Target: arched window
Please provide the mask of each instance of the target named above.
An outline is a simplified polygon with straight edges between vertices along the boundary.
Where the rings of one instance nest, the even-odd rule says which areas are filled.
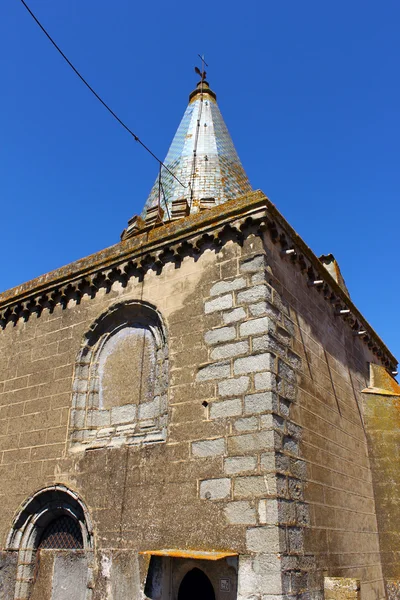
[[[213,587],[207,575],[201,570],[197,568],[194,568],[185,575],[180,585],[178,595],[178,600],[215,600],[215,595]]]
[[[52,598],[64,598],[62,589],[65,584],[66,560],[71,579],[74,583],[69,592],[71,600],[85,599],[87,595],[87,584],[91,579],[91,573],[93,569],[93,544],[92,527],[87,510],[76,494],[60,484],[40,491],[27,501],[15,519],[8,538],[7,550],[18,552],[17,577],[15,596],[18,600],[37,599],[43,595],[43,588],[47,586],[53,590]],[[56,592],[59,587],[62,593]]]
[[[114,305],[96,321],[84,338],[83,344],[78,356],[75,371],[70,441],[72,450],[84,449],[91,446],[133,444],[165,440],[166,430],[168,359],[168,349],[165,330],[158,312],[148,303],[133,301]]]
[[[38,549],[84,549],[82,534],[78,521],[67,515],[62,515],[49,523],[43,531],[39,540]]]

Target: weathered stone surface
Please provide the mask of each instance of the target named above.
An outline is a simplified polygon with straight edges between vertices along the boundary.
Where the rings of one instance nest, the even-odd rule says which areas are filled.
[[[77,429],[80,429],[85,427],[86,415],[86,411],[82,409],[83,410],[72,410],[71,413],[71,420]],[[105,422],[109,425],[109,418],[106,418]]]
[[[283,449],[287,452],[293,455],[298,455],[299,451],[299,445],[297,441],[293,438],[289,436],[285,436],[283,439]]]
[[[245,414],[257,414],[269,411],[276,410],[278,405],[276,392],[269,391],[265,391],[265,392],[248,395],[245,396],[244,405],[244,410]]]
[[[261,283],[265,283],[265,279],[266,279],[264,271],[260,271],[256,273],[255,272],[252,276],[251,274],[251,284],[254,285]]]
[[[257,459],[252,456],[239,456],[235,457],[230,457],[225,459],[224,463],[224,467],[225,473],[229,475],[236,474],[248,471],[252,471],[256,469],[257,463]]]
[[[257,556],[240,556],[239,600],[254,600],[260,598],[263,600],[285,600],[287,596],[282,596],[281,567],[278,557],[274,554],[261,554]]]
[[[281,550],[279,540],[278,528],[274,526],[261,526],[263,527],[250,528],[247,530],[246,537],[247,549],[251,552],[266,553],[266,554],[279,552]]]
[[[155,418],[155,417],[160,415],[161,410],[160,409],[160,398],[156,397],[151,402],[147,402],[139,405],[138,410],[138,416],[139,420],[143,420]]]
[[[292,342],[292,338],[291,334],[282,327],[278,326],[277,325],[275,333],[274,334],[276,338],[279,342],[285,346],[290,346]]]
[[[274,474],[265,474],[262,476],[253,475],[255,476],[238,477],[235,479],[234,486],[234,494],[235,498],[250,498],[266,496],[274,496],[276,493],[276,479]]]
[[[250,416],[252,417],[247,417],[236,419],[233,424],[233,427],[236,432],[242,432],[255,431],[259,429],[259,422],[258,417],[254,416]]]
[[[274,436],[272,431],[262,431],[254,433],[238,435],[228,438],[228,448],[230,453],[243,453],[256,452],[262,450],[272,449],[275,447],[274,440]]]
[[[249,502],[243,501],[237,501],[235,502],[231,502],[226,506],[225,511],[225,515],[228,523],[233,524],[241,524],[254,525],[256,522],[256,513],[255,508],[251,506]]]
[[[114,553],[112,558],[111,577],[111,582],[112,600],[125,600],[130,597],[140,597],[141,591],[141,579],[139,570],[138,557],[128,551],[122,552],[121,551]]]
[[[261,318],[250,320],[240,325],[239,332],[242,337],[247,336],[259,335],[268,332],[275,332],[275,324],[272,320],[267,317],[261,317]]]
[[[260,420],[260,429],[275,429],[283,434],[286,426],[286,422],[279,416],[275,414],[265,414],[261,415]]]
[[[279,525],[278,503],[278,499],[261,499],[258,503],[258,516],[260,524],[269,525]]]
[[[54,565],[55,554],[45,550],[41,553],[39,567],[36,571],[34,586],[31,586],[27,580],[29,577],[29,569],[30,565],[24,565],[21,575],[22,581],[17,583],[16,588],[17,596],[24,598],[28,597],[31,600],[41,600],[44,598],[51,598],[52,596]]]
[[[265,255],[257,255],[249,259],[243,261],[240,265],[240,271],[244,273],[254,273],[260,270],[263,270],[267,265],[266,259]]]
[[[304,498],[304,493],[303,484],[300,480],[291,478],[289,478],[288,481],[289,496],[294,500],[303,500]]]
[[[260,301],[265,300],[270,300],[272,296],[270,288],[266,285],[257,285],[253,287],[237,293],[237,304],[253,304]]]
[[[17,559],[18,557],[16,552],[0,552],[0,596],[1,600],[13,600],[14,598],[15,581],[17,570]]]
[[[282,378],[292,383],[296,383],[296,375],[294,370],[288,365],[284,362],[282,360],[278,359],[278,375]]]
[[[115,407],[111,409],[111,424],[129,423],[135,421],[136,417],[137,407],[134,405],[128,405],[126,406]],[[159,409],[159,402],[158,404],[158,411]]]
[[[236,378],[226,380],[218,383],[218,392],[219,396],[237,396],[242,394],[247,391],[250,383],[249,377],[244,376]]]
[[[217,438],[219,439],[197,441],[192,443],[191,447],[193,456],[198,457],[207,457],[223,455],[225,451],[225,442],[224,438]]]
[[[234,365],[234,371],[235,375],[245,374],[267,370],[273,371],[275,368],[275,357],[269,353],[264,353],[256,355],[243,358],[239,358],[235,360]]]
[[[225,312],[223,314],[223,320],[225,324],[235,323],[239,321],[243,320],[246,318],[246,314],[245,310],[241,307],[240,307],[232,310],[233,311]]]
[[[124,406],[128,404],[137,404],[141,401],[148,401],[152,400],[155,377],[156,347],[153,335],[147,327],[125,326],[107,339],[100,354],[97,375],[99,379],[100,407],[107,409]]]
[[[302,364],[302,360],[301,357],[290,350],[288,350],[287,353],[287,361],[293,369],[300,369]]]
[[[262,471],[274,471],[277,467],[276,462],[278,456],[280,456],[273,451],[269,451],[269,452],[264,453],[261,455],[261,459],[260,464]]]
[[[205,313],[207,314],[232,308],[233,304],[233,299],[232,294],[228,294],[221,296],[214,299],[206,302],[204,307],[205,309]]]
[[[388,600],[397,600],[400,596],[400,580],[394,579],[387,579],[385,583],[386,583],[385,588],[386,586],[387,596]]]
[[[279,356],[286,356],[286,349],[272,334],[268,334],[257,337],[253,341],[253,350],[258,351],[267,351]]]
[[[67,554],[57,554],[54,561],[53,586],[53,593],[52,598],[57,598],[57,600],[86,600],[88,570],[87,557],[69,551]]]
[[[240,342],[220,345],[214,348],[211,353],[211,358],[214,360],[222,360],[227,358],[240,356],[249,353],[249,343],[246,341],[242,341]]]
[[[274,306],[269,302],[265,301],[261,301],[254,304],[249,304],[248,308],[252,317],[260,317],[265,315],[272,319],[274,322],[280,321],[281,315],[280,311]]]
[[[236,290],[246,287],[246,283],[245,279],[241,277],[230,281],[221,281],[217,283],[212,286],[210,292],[210,296],[214,296],[227,293]]]
[[[278,507],[279,521],[281,525],[285,524],[291,526],[297,525],[296,514],[296,503],[290,500],[280,499],[278,501]]]
[[[276,374],[269,372],[265,372],[263,373],[257,373],[254,378],[254,385],[256,390],[276,390]]]
[[[304,503],[296,502],[295,506],[296,514],[295,521],[297,525],[308,527],[311,525],[311,520],[310,509],[308,505]]]
[[[210,411],[210,418],[212,419],[229,417],[241,415],[243,411],[242,402],[240,398],[238,399],[234,399],[217,402],[211,404]]]
[[[230,363],[224,362],[222,363],[216,363],[207,365],[201,368],[198,372],[196,376],[196,381],[207,381],[217,379],[224,379],[230,377],[231,373]]]
[[[294,476],[299,478],[302,479],[306,479],[307,475],[307,465],[305,461],[304,460],[290,459],[290,471]]]
[[[218,479],[204,480],[200,482],[200,498],[204,499],[213,500],[220,500],[225,499],[229,497],[231,492],[231,480],[228,478],[222,478]]]
[[[361,596],[360,593],[360,580],[353,578],[331,577],[324,577],[324,597],[328,600],[359,600]]]
[[[235,339],[236,335],[236,331],[234,327],[223,327],[209,331],[207,331],[204,337],[207,344],[212,345],[228,341]]]
[[[93,410],[88,413],[87,418],[87,422],[89,426],[98,427],[102,427],[110,425],[111,421],[111,412],[107,410]]]

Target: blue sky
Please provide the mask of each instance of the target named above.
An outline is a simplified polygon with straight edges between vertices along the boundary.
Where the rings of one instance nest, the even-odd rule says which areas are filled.
[[[253,187],[262,189],[317,255],[332,252],[337,257],[354,302],[390,348],[400,359],[400,345],[397,322],[400,293],[398,275],[400,93],[399,70],[400,48],[400,4],[397,0],[308,1],[216,1],[209,3],[179,1],[134,2],[130,0],[27,0],[32,9],[74,64],[118,115],[163,159],[197,80],[193,70],[199,52],[207,55],[209,83],[218,95],[218,103]],[[157,164],[106,112],[58,55],[18,0],[0,2],[0,64],[2,83],[0,106],[1,291],[117,242],[129,217],[140,212],[157,173]]]

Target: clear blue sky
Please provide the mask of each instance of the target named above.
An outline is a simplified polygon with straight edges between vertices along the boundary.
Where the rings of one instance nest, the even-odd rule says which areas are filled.
[[[26,0],[73,63],[121,117],[163,159],[197,79],[193,71],[198,53],[204,52],[209,63],[208,78],[253,187],[262,189],[317,255],[332,252],[337,257],[354,302],[394,353],[400,358],[398,317],[400,294],[398,274],[400,163],[400,81],[400,3],[396,0],[306,1],[235,0],[214,2],[105,0]],[[117,242],[129,217],[140,212],[157,173],[157,164],[105,111],[62,60],[18,0],[3,0],[0,4],[0,52],[1,86],[0,105],[1,291]]]

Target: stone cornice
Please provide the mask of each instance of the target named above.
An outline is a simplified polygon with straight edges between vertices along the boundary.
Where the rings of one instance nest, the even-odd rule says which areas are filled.
[[[397,361],[379,337],[316,256],[262,192],[257,190],[237,199],[179,220],[162,224],[108,248],[30,281],[0,294],[0,326],[4,328],[10,321],[14,323],[20,318],[27,319],[33,313],[40,314],[44,307],[52,310],[57,303],[65,307],[70,299],[75,299],[78,303],[84,294],[94,297],[100,287],[110,289],[115,280],[125,285],[131,276],[142,277],[149,267],[160,272],[166,262],[180,262],[184,256],[200,254],[205,248],[222,246],[229,238],[239,240],[251,233],[266,232],[280,248],[282,259],[291,261],[294,268],[299,268],[315,292],[322,294],[339,318],[345,319],[354,334],[360,337],[380,359],[389,370],[395,371]]]
[[[359,336],[380,359],[384,364],[386,368],[393,372],[397,371],[397,360],[354,304],[346,293],[329,273],[322,263],[271,202],[268,199],[268,212],[271,220],[268,228],[273,240],[281,245],[281,256],[299,267],[307,279],[309,286],[314,288],[318,293],[322,294],[324,298],[332,307],[337,317],[344,319],[352,330],[355,336]]]
[[[111,268],[128,259],[138,259],[170,245],[178,244],[188,238],[199,237],[209,230],[222,226],[238,216],[249,212],[249,216],[255,209],[265,207],[267,199],[261,191],[256,191],[240,198],[208,210],[191,215],[183,219],[164,223],[128,239],[74,262],[6,291],[0,294],[0,309],[18,301],[22,301],[34,294],[48,290],[55,285],[64,285],[76,279],[96,273],[100,269]]]

